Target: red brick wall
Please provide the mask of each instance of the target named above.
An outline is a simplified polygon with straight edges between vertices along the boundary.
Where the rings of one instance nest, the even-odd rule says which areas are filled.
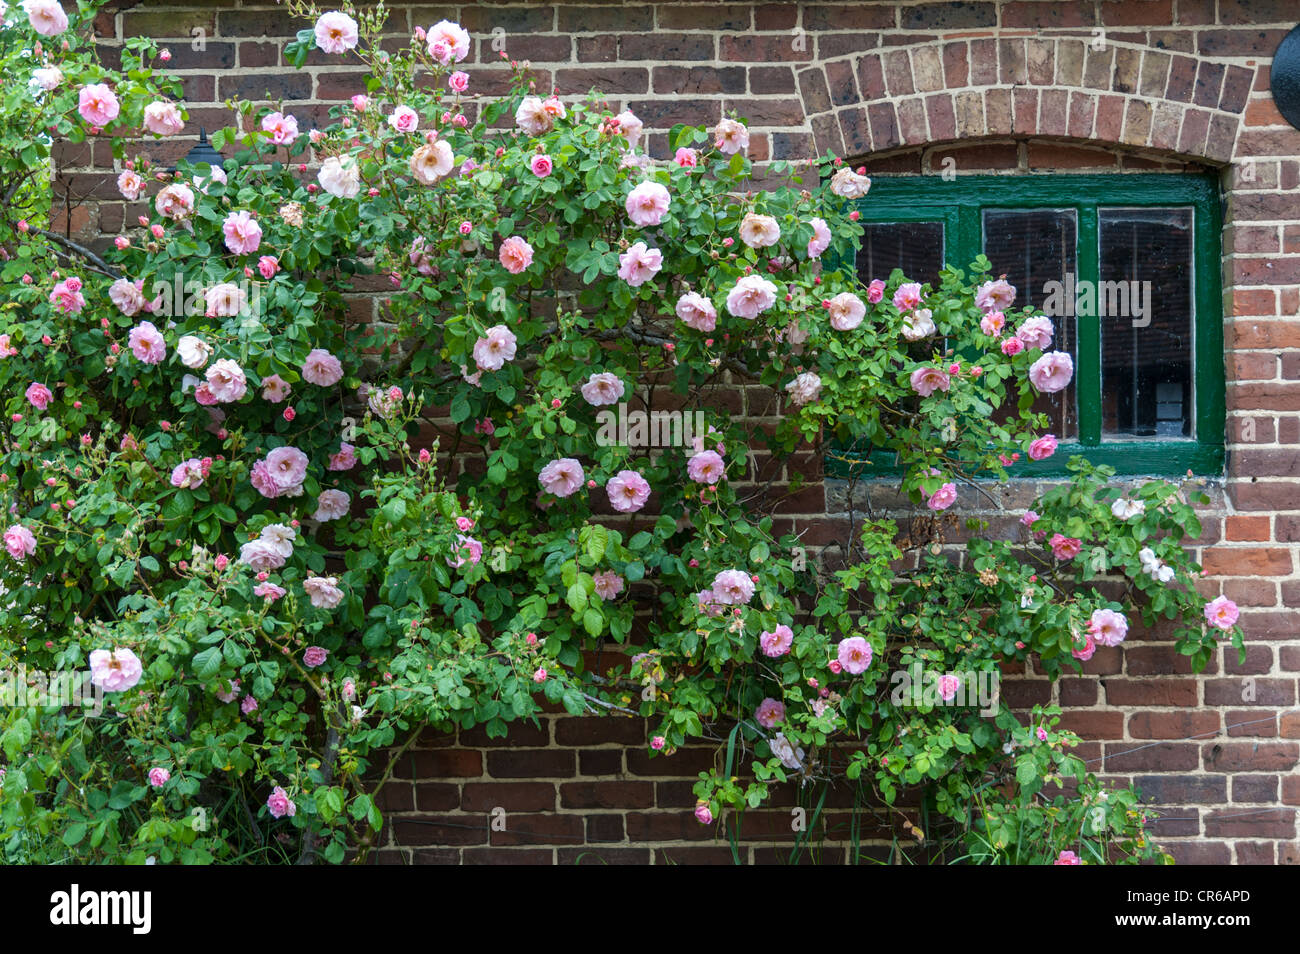
[[[1053,684],[1027,671],[1003,686],[1012,703],[1060,702],[1095,771],[1139,784],[1161,816],[1155,833],[1183,863],[1294,863],[1300,860],[1295,814],[1300,802],[1298,679],[1300,672],[1300,318],[1300,133],[1283,122],[1269,95],[1269,57],[1300,14],[1293,0],[1095,0],[1063,2],[972,1],[913,3],[610,3],[390,4],[395,34],[448,17],[477,36],[471,64],[496,64],[493,29],[511,56],[532,61],[540,88],[576,95],[597,86],[644,118],[658,155],[674,122],[711,123],[733,108],[751,120],[753,159],[803,157],[826,148],[864,161],[875,174],[936,173],[950,156],[958,173],[1221,169],[1227,222],[1223,236],[1229,464],[1225,479],[1212,480],[1198,556],[1211,573],[1206,591],[1223,592],[1241,604],[1249,651],[1243,666],[1228,652],[1195,678],[1161,633],[1135,633],[1122,648],[1099,650],[1082,675]],[[551,716],[498,741],[477,732],[425,739],[404,756],[385,798],[391,816],[374,859],[382,862],[675,863],[731,860],[730,848],[691,818],[693,779],[716,756],[711,748],[687,749],[669,759],[647,757],[642,722]],[[225,97],[283,97],[302,119],[355,92],[354,75],[321,59],[299,74],[284,68],[280,52],[297,27],[273,3],[202,0],[127,3],[99,22],[106,50],[133,32],[168,38],[195,124],[213,128],[230,123]],[[73,230],[87,236],[117,230],[138,213],[124,208],[84,147],[61,156]],[[797,791],[780,792],[773,810],[745,818],[741,858],[753,862],[786,859]],[[789,521],[815,545],[845,534],[844,486],[825,481],[802,493]],[[852,861],[852,793],[833,792],[816,861]],[[908,838],[900,823],[864,815],[862,856],[885,858],[891,831]],[[499,90],[504,74],[496,65],[470,65],[473,89]],[[1024,507],[1035,487],[1016,481],[1003,491],[1010,507]],[[148,147],[167,162],[190,147],[182,142]],[[505,831],[491,831],[492,809],[504,810]]]

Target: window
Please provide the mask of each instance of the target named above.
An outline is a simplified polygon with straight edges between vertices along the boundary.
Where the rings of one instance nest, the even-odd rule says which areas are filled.
[[[964,269],[981,253],[1017,288],[1016,309],[1028,305],[1050,316],[1056,328],[1053,348],[1070,352],[1077,370],[1070,388],[1040,397],[1034,409],[1047,413],[1062,447],[1046,462],[1021,461],[1011,470],[1013,476],[1059,474],[1074,453],[1129,474],[1221,473],[1224,465],[1224,373],[1220,284],[1220,211],[1217,182],[1212,175],[1114,175],[1000,176],[875,178],[869,196],[856,202],[866,232],[854,265],[864,282],[901,268],[911,279],[933,283],[946,262]],[[853,450],[828,456],[828,473],[846,475],[854,457]]]

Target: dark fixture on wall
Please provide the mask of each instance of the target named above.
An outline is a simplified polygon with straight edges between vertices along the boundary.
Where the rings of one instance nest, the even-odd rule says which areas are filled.
[[[187,162],[193,165],[206,163],[215,168],[221,168],[224,158],[210,144],[207,137],[205,128],[200,127],[199,141],[184,157]],[[174,166],[168,171],[175,173],[178,167]]]
[[[1286,120],[1294,127],[1300,129],[1300,26],[1296,26],[1284,37],[1275,53],[1271,68],[1271,90],[1276,106]]]

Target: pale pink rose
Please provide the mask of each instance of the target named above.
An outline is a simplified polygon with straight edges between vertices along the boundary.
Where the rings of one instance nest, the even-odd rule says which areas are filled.
[[[260,597],[269,602],[274,602],[284,596],[287,592],[284,588],[272,583],[268,581],[263,581],[253,588],[254,595]],[[225,702],[232,701],[226,698]]]
[[[170,477],[171,486],[182,489],[195,489],[204,483],[204,473],[201,460],[197,458],[191,458],[177,465],[172,471]]]
[[[1025,350],[1023,342],[1019,338],[1012,337],[1003,341],[1001,345],[1001,350],[1004,355],[1013,356],[1020,353]]]
[[[328,657],[329,651],[322,647],[316,646],[308,646],[304,652],[303,657],[303,661],[307,668],[312,669],[317,668],[325,663]]]
[[[659,226],[669,209],[671,201],[670,192],[660,183],[647,181],[638,185],[630,191],[625,201],[625,209],[632,223],[638,227]]]
[[[247,381],[243,371],[236,362],[228,359],[219,359],[208,368],[205,376],[208,387],[215,400],[220,403],[229,403],[241,400],[247,391]]]
[[[131,170],[126,170],[120,174],[117,180],[117,186],[121,194],[129,201],[136,201],[144,191],[146,186],[145,180],[135,172]]]
[[[356,161],[351,155],[331,156],[324,161],[318,173],[318,182],[325,191],[336,197],[347,199],[357,198],[361,188],[360,170]]]
[[[610,372],[592,373],[586,383],[581,386],[581,392],[585,400],[593,406],[616,404],[624,395],[625,389],[624,383],[617,375]]]
[[[227,680],[227,691],[214,693],[218,700],[225,704],[229,704],[238,698],[240,691],[240,680]]]
[[[922,397],[928,397],[936,390],[948,391],[950,386],[950,379],[947,373],[940,368],[930,367],[920,367],[913,371],[910,377],[910,383],[913,390]]]
[[[869,303],[876,304],[883,300],[886,284],[883,280],[877,279],[873,279],[868,286],[867,299]]]
[[[285,400],[292,392],[292,386],[277,374],[272,374],[262,379],[262,398],[271,403],[279,403]]]
[[[342,442],[340,450],[330,456],[327,469],[331,471],[348,471],[357,464],[357,459],[354,446],[346,442]]]
[[[101,688],[106,692],[119,692],[128,690],[138,684],[143,674],[142,664],[138,657],[129,649],[119,647],[111,651],[105,650],[93,650],[88,657],[92,684]]]
[[[624,589],[624,579],[612,570],[592,575],[596,594],[603,600],[611,600],[617,597]]]
[[[277,145],[292,145],[300,133],[296,117],[277,111],[268,114],[261,119],[261,129],[270,134],[272,142]]]
[[[1059,854],[1057,859],[1053,863],[1053,865],[1063,865],[1067,866],[1078,865],[1082,865],[1082,861],[1074,851],[1066,850],[1062,850]]]
[[[241,545],[239,562],[249,566],[256,572],[269,572],[280,568],[285,565],[287,558],[275,544],[267,540],[259,538]]]
[[[620,266],[617,275],[633,287],[638,287],[655,276],[662,269],[663,257],[661,250],[648,248],[644,242],[637,242],[619,256]]]
[[[196,369],[204,366],[211,357],[213,350],[210,345],[195,336],[185,335],[180,338],[177,344],[177,352],[183,364],[187,367]]]
[[[356,681],[350,677],[344,679],[341,685],[341,695],[344,702],[351,702],[356,699],[357,695]]]
[[[52,288],[49,298],[50,303],[63,312],[70,314],[78,314],[84,309],[86,302],[81,290],[83,285],[80,280],[74,276],[60,281]]]
[[[84,86],[79,92],[78,113],[90,125],[102,127],[107,125],[118,117],[120,110],[120,105],[112,89],[103,83]]]
[[[304,211],[302,204],[295,202],[289,202],[279,208],[278,213],[283,221],[287,224],[295,228],[299,228],[303,225],[304,219],[303,213]]]
[[[241,712],[245,715],[249,715],[258,709],[258,701],[253,695],[246,695],[241,702],[240,706]],[[292,811],[292,802],[290,805]]]
[[[527,96],[522,101],[516,112],[515,117],[516,124],[522,131],[531,136],[540,136],[550,131],[553,126],[554,119],[551,113],[545,108],[541,99],[535,96]]]
[[[32,81],[41,89],[47,92],[54,90],[60,85],[64,78],[62,71],[55,66],[38,68],[33,70]]]
[[[1011,306],[1015,299],[1016,293],[1016,288],[1003,279],[992,281],[987,281],[979,286],[975,295],[975,304],[985,313],[993,311],[1004,311]]]
[[[644,123],[631,111],[625,109],[614,118],[618,121],[618,131],[626,141],[630,149],[635,150],[638,145],[644,129]]]
[[[305,478],[309,462],[307,455],[296,448],[289,446],[282,446],[272,450],[267,454],[265,461],[269,474],[281,493],[290,496],[300,496],[302,482]]]
[[[109,298],[122,314],[129,317],[136,315],[146,307],[147,301],[143,293],[143,280],[131,281],[125,278],[120,278],[113,282],[109,289]]]
[[[932,510],[937,511],[945,510],[953,505],[957,498],[957,491],[954,483],[948,482],[941,485],[927,500],[927,507]]]
[[[444,66],[464,60],[469,53],[470,45],[470,34],[457,24],[443,19],[426,30],[426,39],[430,56]]]
[[[695,818],[703,825],[708,825],[715,821],[707,801],[699,800],[694,811]]]
[[[244,290],[239,286],[230,282],[224,282],[213,286],[204,292],[206,307],[206,315],[210,317],[233,317],[246,311],[248,304]]]
[[[774,305],[777,297],[778,289],[775,284],[757,275],[750,275],[740,278],[728,294],[726,300],[727,311],[734,316],[749,319],[753,319]]]
[[[1069,353],[1054,351],[1043,355],[1032,364],[1029,371],[1029,380],[1041,393],[1053,393],[1063,390],[1069,383],[1073,374],[1073,363]]]
[[[1032,526],[1040,517],[1039,514],[1031,510],[1027,510],[1020,519],[1020,523],[1027,528]]]
[[[533,249],[524,239],[518,236],[511,236],[502,242],[499,253],[499,262],[512,274],[519,274],[529,267],[533,260]]]
[[[783,703],[768,696],[760,703],[755,712],[755,718],[758,723],[766,728],[773,728],[785,720],[786,710]]]
[[[312,349],[304,361],[301,371],[303,379],[317,386],[328,387],[336,384],[343,378],[343,371],[340,361],[328,351],[323,349]]]
[[[167,769],[160,767],[152,767],[148,773],[148,779],[149,783],[152,787],[159,788],[163,787],[170,779],[170,774]]]
[[[390,419],[400,411],[404,395],[400,387],[390,387],[386,390],[381,388],[375,388],[368,385],[363,385],[359,392],[366,397],[368,407],[373,414],[383,419]]]
[[[959,677],[953,674],[943,674],[938,681],[938,691],[940,696],[945,702],[952,701],[955,697],[961,684]]]
[[[348,514],[350,506],[350,498],[346,492],[334,489],[329,489],[321,492],[318,498],[318,507],[312,518],[317,521],[324,522],[342,518]]]
[[[1032,441],[1028,450],[1028,456],[1033,460],[1042,460],[1052,456],[1058,448],[1058,442],[1054,435],[1048,434]]]
[[[338,580],[334,577],[313,577],[305,578],[302,585],[314,607],[331,609],[337,607],[343,599],[343,591],[337,586]]]
[[[469,75],[462,71],[455,71],[448,77],[448,85],[451,90],[458,93],[463,93],[467,91],[469,83]]]
[[[868,193],[871,185],[870,178],[856,173],[846,166],[836,171],[832,177],[830,185],[831,192],[837,196],[848,199],[857,199],[865,197]]]
[[[731,119],[723,118],[714,129],[713,136],[715,145],[723,154],[732,155],[747,149],[749,144],[749,136],[748,129],[741,123]]]
[[[156,101],[146,105],[143,116],[143,122],[146,129],[160,136],[169,136],[178,134],[184,129],[184,123],[179,108],[173,103],[162,101]]]
[[[1097,644],[1110,647],[1119,645],[1126,637],[1129,624],[1123,615],[1112,610],[1103,608],[1094,611],[1091,615],[1088,630],[1094,638]]]
[[[173,183],[163,188],[155,198],[155,207],[158,213],[164,217],[176,221],[180,221],[192,214],[195,204],[195,197],[193,191],[186,185],[179,183]]]
[[[626,513],[639,511],[647,501],[651,493],[650,485],[639,472],[624,469],[620,471],[606,483],[606,490],[611,506],[617,511]]]
[[[871,664],[873,657],[873,650],[870,644],[864,637],[855,636],[840,640],[837,649],[837,660],[843,670],[853,675],[858,675],[864,672]]]
[[[21,7],[27,15],[31,27],[39,34],[45,36],[55,36],[67,30],[69,21],[60,3],[55,0],[22,0]]]
[[[695,292],[688,292],[680,297],[675,306],[675,312],[678,318],[689,327],[697,330],[706,332],[714,330],[716,326],[717,312],[711,301]]]
[[[340,11],[331,11],[320,15],[313,30],[317,47],[328,54],[340,54],[348,52],[357,46],[359,37],[358,25],[352,17]]]
[[[725,611],[725,607],[716,597],[711,589],[705,589],[695,595],[695,600],[699,612],[713,619],[719,616]]]
[[[553,170],[553,163],[549,155],[541,154],[534,154],[529,162],[530,171],[538,178],[544,178],[549,176]]]
[[[424,185],[432,185],[450,173],[454,167],[454,155],[450,144],[444,140],[438,140],[433,143],[420,146],[413,153],[409,163],[410,170],[417,181]]]
[[[725,463],[723,459],[717,452],[710,450],[695,454],[688,460],[687,467],[688,477],[694,482],[707,485],[713,485],[718,483],[725,477]]]
[[[832,328],[838,331],[848,331],[857,327],[864,318],[866,311],[866,304],[855,295],[849,292],[843,292],[828,300],[827,311]]]
[[[808,242],[806,251],[809,259],[817,259],[829,248],[832,242],[832,235],[826,222],[821,217],[813,217],[809,223],[813,229],[813,236]]]
[[[396,131],[405,133],[414,132],[419,126],[419,115],[413,108],[399,104],[388,118],[388,124]]]
[[[765,656],[772,657],[779,657],[789,652],[793,642],[793,633],[789,626],[780,623],[772,632],[762,631],[759,640],[759,645]]]
[[[715,577],[711,587],[713,598],[719,603],[727,605],[739,605],[748,603],[754,594],[755,586],[750,576],[739,570],[733,569],[719,572]]]
[[[1081,539],[1067,537],[1057,531],[1048,542],[1055,558],[1062,560],[1071,560],[1081,552]]]
[[[904,316],[901,334],[907,341],[917,341],[937,333],[937,328],[933,322],[931,310],[922,308],[914,310]]]
[[[1050,346],[1054,332],[1053,324],[1050,319],[1045,316],[1031,316],[1023,321],[1020,326],[1016,329],[1015,336],[1022,341],[1027,349],[1039,348],[1044,350]]]
[[[208,383],[205,381],[198,384],[194,389],[194,397],[197,403],[203,406],[208,407],[217,403],[217,399]]]
[[[503,367],[505,363],[513,360],[517,352],[517,339],[513,332],[504,325],[497,325],[487,329],[483,337],[477,339],[472,351],[475,362],[479,369],[485,371],[496,371]]]
[[[550,462],[542,468],[539,474],[539,482],[544,492],[563,498],[572,495],[583,485],[585,474],[579,461],[571,458],[562,458]]]
[[[267,806],[270,813],[274,818],[293,817],[296,813],[296,806],[282,787],[276,786],[267,800]]]
[[[1235,602],[1224,596],[1220,596],[1205,605],[1204,616],[1209,624],[1224,631],[1230,631],[1236,624],[1239,617],[1239,610]]]
[[[1082,648],[1072,648],[1071,652],[1073,657],[1082,661],[1087,661],[1091,659],[1095,653],[1096,645],[1096,641],[1091,631],[1084,633],[1084,644]]]
[[[789,395],[792,402],[797,405],[804,405],[817,400],[821,393],[822,383],[820,376],[812,372],[803,372],[786,385],[785,389]]]
[[[437,274],[437,270],[429,256],[430,249],[424,237],[420,236],[413,241],[408,251],[408,260],[416,269],[417,273],[427,276],[433,276]]]
[[[453,567],[458,568],[468,562],[474,566],[482,560],[483,547],[481,542],[462,533],[458,534],[454,551],[456,555],[454,559],[449,558],[446,562]]]
[[[901,284],[896,290],[892,300],[895,307],[901,312],[909,312],[919,307],[923,299],[922,286],[917,282]]]
[[[262,237],[262,229],[248,211],[238,211],[230,213],[223,225],[223,231],[226,247],[235,254],[251,254],[257,251]]]
[[[128,339],[129,346],[136,359],[146,364],[158,364],[165,358],[166,352],[165,343],[162,335],[151,322],[143,321],[131,329]]]
[[[739,225],[739,236],[746,245],[752,248],[764,248],[772,246],[780,239],[781,231],[775,217],[756,214],[751,212],[746,214]]]
[[[993,337],[999,337],[1005,325],[1005,317],[1003,313],[999,311],[992,311],[983,315],[980,321],[980,327],[983,334]]]
[[[680,147],[676,150],[673,161],[680,167],[687,168],[693,168],[698,166],[699,159],[697,150],[686,147]]]
[[[293,555],[293,547],[297,534],[294,528],[283,524],[269,524],[260,531],[259,539],[275,548],[286,559]]]
[[[37,546],[37,541],[31,530],[20,524],[16,524],[6,529],[3,535],[5,547],[12,558],[20,562],[35,553]]]
[[[279,261],[275,256],[263,255],[258,259],[258,270],[262,277],[269,280],[279,271]]]
[[[53,397],[52,393],[48,387],[42,383],[31,383],[25,391],[25,396],[31,405],[38,410],[42,411],[46,410]]]

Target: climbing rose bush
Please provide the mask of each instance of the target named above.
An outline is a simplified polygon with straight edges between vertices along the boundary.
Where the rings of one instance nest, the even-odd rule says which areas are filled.
[[[495,738],[550,704],[571,712],[649,718],[649,751],[665,758],[690,741],[716,744],[716,768],[700,774],[694,818],[732,833],[782,783],[819,808],[830,786],[848,786],[907,837],[895,850],[915,861],[1098,863],[1158,857],[1132,789],[1105,789],[1076,755],[1053,707],[953,706],[963,684],[1032,664],[1054,678],[1143,625],[1166,625],[1199,669],[1225,635],[1242,645],[1231,601],[1206,602],[1182,538],[1199,534],[1194,493],[1157,480],[1122,488],[1082,460],[1007,533],[959,513],[1025,460],[1050,458],[1058,447],[1035,400],[1068,388],[1073,370],[1048,318],[1015,306],[1016,291],[981,260],[922,285],[897,272],[862,282],[846,264],[862,233],[850,200],[869,198],[870,179],[836,159],[766,165],[759,189],[742,120],[672,129],[665,158],[652,158],[641,120],[594,95],[564,100],[534,87],[521,63],[505,96],[479,96],[464,69],[472,37],[446,20],[417,31],[400,51],[379,48],[382,11],[285,6],[307,24],[285,55],[356,56],[369,70],[326,129],[313,128],[287,104],[239,105],[240,125],[213,135],[226,160],[171,170],[148,158],[155,142],[193,129],[161,49],[145,38],[126,41],[120,72],[97,63],[89,26],[98,4],[32,0],[6,13],[0,39],[3,91],[0,388],[5,404],[0,492],[5,512],[0,667],[20,675],[27,702],[0,708],[0,842],[6,861],[231,862],[365,858],[381,825],[382,791],[403,753],[422,732],[481,725]],[[914,511],[903,525],[867,510],[820,559],[773,517],[828,456],[855,447],[851,495],[885,455],[898,466],[887,479]],[[110,145],[129,218],[106,251],[83,247],[56,226],[44,174],[56,143]],[[638,436],[633,412],[686,412],[676,440]],[[32,693],[60,679],[98,700],[92,708]],[[892,674],[917,667],[933,676],[921,696],[899,696]],[[896,808],[914,790],[927,808],[927,832]],[[377,317],[356,310],[354,292],[378,293]]]

